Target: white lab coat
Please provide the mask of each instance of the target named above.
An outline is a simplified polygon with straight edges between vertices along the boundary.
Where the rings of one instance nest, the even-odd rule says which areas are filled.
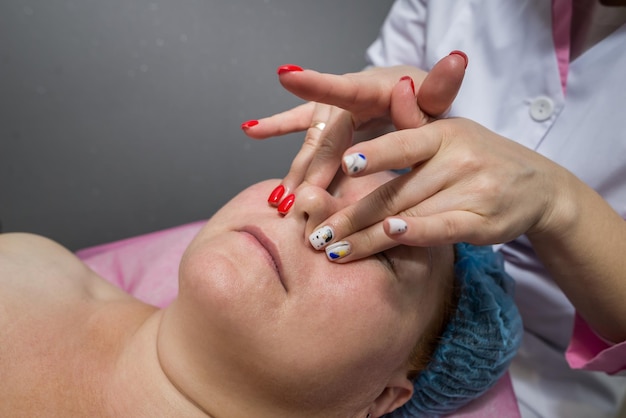
[[[552,36],[551,0],[452,0],[422,1],[400,0],[394,4],[378,38],[366,53],[371,65],[382,66],[409,64],[429,70],[439,59],[456,49],[464,51],[469,56],[469,64],[461,90],[449,115],[467,117],[504,136],[519,142],[567,168],[597,191],[626,219],[626,24],[570,63],[566,96],[562,89]],[[517,282],[516,299],[525,323],[524,343],[511,369],[515,389],[523,415],[527,417],[613,417],[626,389],[626,382],[623,378],[588,372],[570,370],[563,355],[571,335],[574,309],[533,254],[527,239],[523,237],[500,248],[506,258],[506,268]]]

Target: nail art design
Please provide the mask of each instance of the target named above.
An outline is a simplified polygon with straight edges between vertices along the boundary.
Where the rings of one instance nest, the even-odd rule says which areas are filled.
[[[309,236],[309,240],[312,246],[317,250],[319,250],[326,246],[334,237],[334,232],[332,228],[328,226],[323,226],[314,232]]]
[[[289,195],[285,197],[285,198],[278,207],[278,212],[284,215],[287,214],[293,205],[295,201],[295,195],[293,194],[289,194]]]
[[[334,261],[343,258],[351,253],[351,246],[349,242],[345,241],[340,241],[330,245],[326,249],[326,254],[329,260]]]
[[[367,159],[363,154],[359,153],[355,153],[346,156],[342,159],[346,167],[348,174],[355,174],[365,169],[367,164]]]
[[[258,125],[258,120],[250,120],[241,124],[241,129],[244,130],[245,130],[254,126]]]
[[[396,218],[390,218],[388,221],[390,234],[394,235],[403,233],[407,231],[408,227],[407,223],[404,220]]]
[[[275,206],[277,205],[280,199],[283,195],[285,191],[285,187],[282,185],[278,185],[272,192],[268,198],[268,203]]]
[[[277,69],[277,74],[280,75],[286,72],[299,72],[304,70],[299,66],[291,64],[284,64],[286,65],[279,66]]]

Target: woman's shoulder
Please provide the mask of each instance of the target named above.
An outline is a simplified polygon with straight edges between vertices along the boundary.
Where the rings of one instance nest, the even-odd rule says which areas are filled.
[[[0,368],[3,372],[0,390],[6,402],[0,402],[0,417],[11,411],[23,411],[25,416],[45,401],[52,410],[80,410],[99,400],[90,398],[96,377],[107,371],[116,352],[124,340],[154,309],[134,299],[101,279],[68,250],[51,240],[32,234],[0,234]],[[81,400],[88,403],[82,406],[78,405]],[[39,391],[31,391],[36,386]]]
[[[72,253],[59,244],[52,240],[39,235],[28,233],[5,233],[0,235],[0,273],[9,270],[22,270],[26,272],[31,271],[35,268],[40,268],[45,265],[53,269],[53,271],[70,269],[79,267],[74,264],[80,263]]]
[[[65,312],[65,318],[81,314],[82,310],[91,309],[100,302],[131,299],[129,295],[111,285],[99,277],[71,252],[59,244],[45,237],[26,233],[0,234],[0,311],[5,312],[0,319],[0,329],[23,315],[30,317],[37,316],[54,318],[56,312]]]
[[[31,254],[45,255],[47,253],[56,257],[60,253],[71,255],[72,253],[59,244],[52,240],[43,236],[31,233],[13,232],[15,233],[6,233],[0,234],[0,255],[10,255],[12,256],[23,255],[24,251]]]
[[[13,289],[24,293],[24,297],[31,297],[42,292],[51,295],[62,293],[64,298],[69,298],[73,296],[90,297],[97,299],[104,299],[127,296],[126,294],[112,286],[97,275],[73,253],[55,241],[39,235],[28,233],[6,233],[0,235],[0,288],[7,292]]]

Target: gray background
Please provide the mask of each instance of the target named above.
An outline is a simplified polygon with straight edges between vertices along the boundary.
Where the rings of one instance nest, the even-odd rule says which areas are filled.
[[[281,88],[275,73],[277,65],[292,63],[325,72],[340,73],[358,70],[364,66],[364,50],[375,39],[392,1],[196,0],[0,0],[0,218],[4,231],[29,231],[53,238],[72,250],[206,218],[243,187],[261,179],[284,176],[303,139],[301,133],[259,142],[247,138],[240,130],[240,123],[272,114],[301,103]]]

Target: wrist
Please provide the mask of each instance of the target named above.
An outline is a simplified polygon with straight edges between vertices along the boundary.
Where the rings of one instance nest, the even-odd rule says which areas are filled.
[[[531,228],[526,233],[531,241],[561,241],[574,231],[581,217],[582,209],[581,203],[585,201],[581,190],[588,187],[567,170],[559,166],[547,176],[545,181],[550,183],[553,186],[547,196],[545,207],[539,218]]]

